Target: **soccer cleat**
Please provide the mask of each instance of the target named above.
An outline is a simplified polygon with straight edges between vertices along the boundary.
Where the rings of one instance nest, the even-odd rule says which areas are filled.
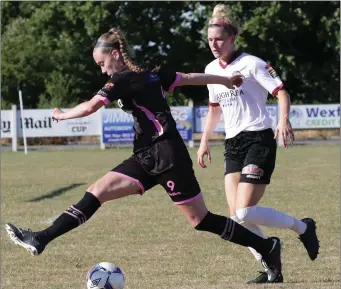
[[[319,252],[319,241],[316,232],[316,222],[311,218],[305,218],[301,220],[307,225],[307,228],[305,232],[299,236],[300,241],[301,241],[306,249],[311,260],[315,260],[316,259]]]
[[[247,282],[246,284],[257,284],[274,283],[283,283],[283,277],[281,273],[277,274],[276,278],[272,282],[268,281],[268,273],[259,271],[260,275],[256,278]]]
[[[283,283],[283,276],[281,272],[280,272],[274,276],[276,277],[271,281],[268,280],[269,272],[270,269],[269,269],[267,264],[262,259],[261,263],[265,270],[265,272],[259,271],[260,275],[254,279],[247,282],[246,284],[253,284],[278,283]]]
[[[269,253],[265,254],[263,254],[263,258],[261,261],[262,264],[265,269],[265,273],[268,275],[268,279],[266,283],[279,283],[274,281],[283,279],[282,273],[281,252],[281,243],[279,238],[275,237],[271,237],[266,240],[269,240],[273,242],[272,247],[272,248]]]
[[[10,238],[15,244],[20,246],[26,249],[32,256],[39,255],[45,248],[45,244],[41,243],[36,236],[36,234],[30,230],[26,230],[19,228],[18,228],[11,224],[7,223],[5,226],[7,232]]]
[[[246,284],[263,284],[268,282],[268,274],[265,272],[259,271],[260,275],[256,278],[247,282]]]

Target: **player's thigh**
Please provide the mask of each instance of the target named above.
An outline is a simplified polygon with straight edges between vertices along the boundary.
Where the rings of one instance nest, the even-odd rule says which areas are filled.
[[[224,180],[225,182],[225,189],[226,197],[229,209],[230,216],[234,216],[236,214],[235,209],[236,211],[236,203],[237,199],[238,187],[240,179],[241,172],[233,172],[235,173],[230,173],[226,175]]]
[[[225,180],[224,178],[225,186],[225,191],[230,213],[231,216],[235,215],[237,195],[238,185],[240,180],[240,176],[248,149],[248,144],[244,138],[244,133],[241,133],[236,136],[230,139],[225,140],[224,165],[224,170]]]
[[[207,212],[206,206],[204,204],[200,186],[197,180],[192,167],[192,162],[189,156],[183,160],[182,166],[176,166],[157,177],[157,181],[165,190],[175,205],[177,205],[180,209],[186,216],[189,221],[192,225],[200,222]]]
[[[132,157],[124,161],[93,184],[89,187],[89,191],[95,195],[99,199],[101,203],[112,200],[135,194],[143,194],[147,190],[156,185],[152,178],[145,172],[133,155]]]
[[[196,197],[201,193],[201,189],[193,170],[190,166],[189,169],[175,167],[165,172],[156,178],[158,183],[164,188],[171,199],[175,205],[182,204],[188,202]]]
[[[271,177],[275,167],[277,145],[275,140],[273,137],[274,135],[271,129],[263,131],[255,132],[253,136],[253,142],[250,146],[244,162],[238,187],[237,209],[255,205],[260,201],[264,194],[267,185],[270,183]]]
[[[255,132],[253,136],[253,143],[249,146],[247,154],[244,161],[243,166],[241,173],[240,182],[243,183],[259,184],[266,185],[270,183],[271,177],[275,167],[277,146],[276,141],[273,137],[273,131],[271,129],[259,132]]]

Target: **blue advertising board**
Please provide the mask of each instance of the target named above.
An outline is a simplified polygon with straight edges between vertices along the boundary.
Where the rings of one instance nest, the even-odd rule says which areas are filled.
[[[125,112],[120,109],[104,109],[102,112],[102,123],[103,143],[129,143],[133,142],[134,136],[133,126],[134,122],[132,115]],[[191,140],[192,140],[193,132],[193,116],[191,107],[171,107],[171,112],[177,124],[177,128],[185,142]]]

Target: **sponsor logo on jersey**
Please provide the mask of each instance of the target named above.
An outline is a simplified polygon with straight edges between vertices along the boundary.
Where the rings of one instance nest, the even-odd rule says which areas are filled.
[[[113,88],[114,84],[110,82],[109,82],[105,84],[104,88],[108,90],[111,90]]]
[[[234,71],[232,74],[232,76],[239,75],[244,79],[245,79],[245,76],[239,71]]]
[[[264,172],[263,170],[256,165],[252,164],[250,164],[246,166],[242,169],[242,174],[246,175],[247,178],[258,179],[259,179],[263,176]]]
[[[244,95],[244,93],[242,89],[241,89],[229,89],[217,94],[216,97],[217,100],[222,107],[226,107],[234,105],[232,104],[238,99],[236,98]]]
[[[120,108],[127,113],[132,114],[133,112],[132,106],[124,103],[122,99],[118,99],[117,103]]]
[[[274,69],[268,64],[267,64],[265,68],[268,72],[272,78],[274,78],[278,77],[278,75]]]
[[[101,89],[101,90],[97,92],[97,95],[100,95],[104,97],[108,97],[108,93],[105,91]]]

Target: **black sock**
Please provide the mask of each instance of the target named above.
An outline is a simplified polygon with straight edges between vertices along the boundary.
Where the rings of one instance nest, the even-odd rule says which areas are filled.
[[[62,235],[84,223],[97,211],[101,204],[97,198],[93,194],[86,192],[83,198],[75,205],[71,206],[56,219],[51,226],[44,230],[36,233],[39,240],[46,244],[58,237]]]
[[[218,235],[225,240],[247,247],[251,247],[261,254],[267,254],[272,248],[273,242],[263,238],[255,234],[242,226],[231,219],[226,217],[208,212],[204,218],[195,228],[196,230],[203,231],[207,231]]]

